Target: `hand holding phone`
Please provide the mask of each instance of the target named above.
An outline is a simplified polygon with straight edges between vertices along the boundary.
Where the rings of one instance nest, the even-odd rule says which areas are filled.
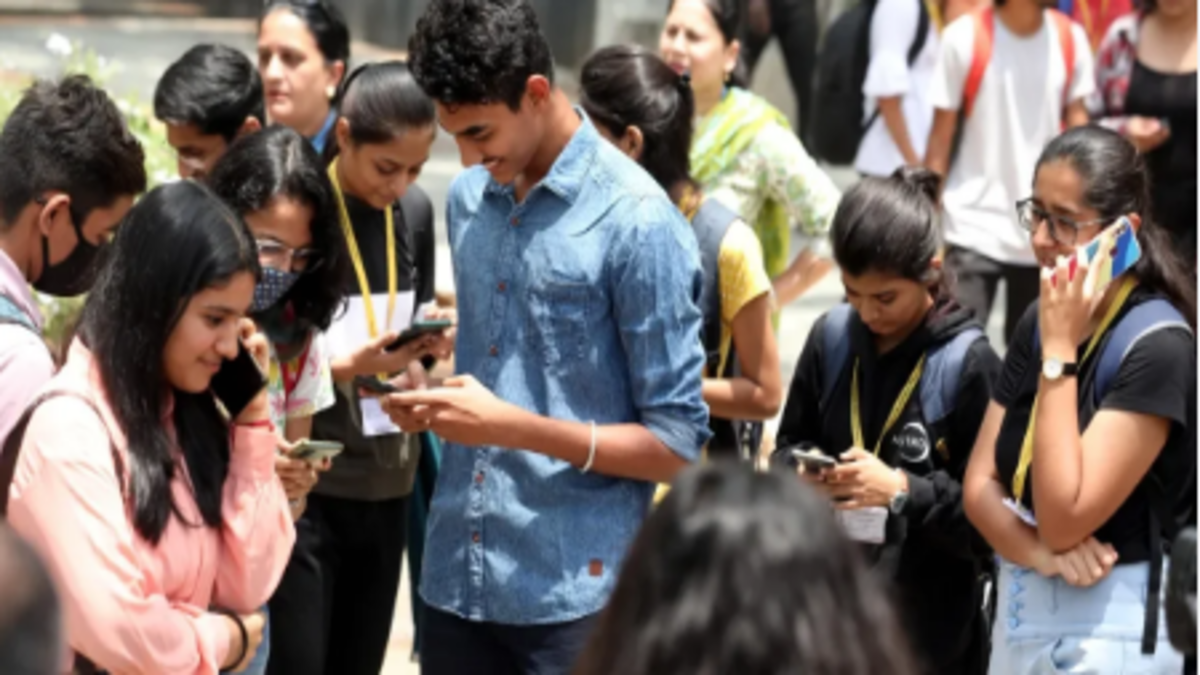
[[[288,453],[288,458],[315,464],[340,455],[344,450],[343,444],[330,441],[317,441],[304,439],[297,442]]]
[[[267,382],[257,362],[245,342],[239,339],[237,356],[232,360],[224,361],[218,371],[210,381],[210,391],[221,403],[231,418],[240,422],[249,422],[267,418],[269,414],[264,395],[258,400],[264,392]]]
[[[412,326],[400,333],[392,343],[385,347],[385,351],[393,352],[410,343],[427,335],[437,335],[453,327],[453,322],[448,319],[436,319],[432,320],[414,322]]]
[[[1087,263],[1089,269],[1091,292],[1097,296],[1103,294],[1115,278],[1119,277],[1132,268],[1142,258],[1142,250],[1137,238],[1137,232],[1132,223],[1126,216],[1121,216],[1110,226],[1106,228],[1091,241],[1079,247],[1076,258]]]

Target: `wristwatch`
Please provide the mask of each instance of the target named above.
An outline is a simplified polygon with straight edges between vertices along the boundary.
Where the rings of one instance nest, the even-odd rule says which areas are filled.
[[[1072,377],[1078,374],[1078,363],[1066,363],[1058,359],[1051,357],[1043,360],[1042,369],[1042,375],[1049,381],[1056,381],[1064,377]]]
[[[901,488],[891,499],[888,507],[891,514],[899,516],[903,514],[909,499],[909,493],[905,488]],[[897,473],[902,470],[896,469]]]

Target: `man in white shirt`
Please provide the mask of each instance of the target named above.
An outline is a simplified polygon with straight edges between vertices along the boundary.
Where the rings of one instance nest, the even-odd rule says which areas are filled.
[[[962,17],[945,29],[930,98],[936,110],[925,161],[929,168],[948,178],[943,195],[948,268],[956,274],[958,299],[986,322],[1000,279],[1006,284],[1005,336],[1007,341],[1025,309],[1038,296],[1039,278],[1028,232],[1021,228],[1014,203],[1031,193],[1035,164],[1045,144],[1067,127],[1085,124],[1088,119],[1083,99],[1094,89],[1093,60],[1084,30],[1077,25],[1062,23],[1044,0],[997,0],[994,9]],[[977,40],[991,28],[991,47],[981,79],[976,78],[977,91],[965,109],[960,146],[951,164],[952,146],[969,85]],[[1061,39],[1069,34],[1072,45]]]

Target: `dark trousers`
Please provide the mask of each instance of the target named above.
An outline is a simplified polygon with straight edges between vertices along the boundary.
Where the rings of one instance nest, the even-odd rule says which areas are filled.
[[[268,672],[273,675],[378,675],[383,666],[397,598],[405,540],[407,498],[375,502],[348,500],[310,494],[306,511],[297,524],[297,536],[293,554],[280,585],[270,602],[272,646]]]
[[[757,35],[747,26],[743,28],[742,49],[747,78],[751,79],[756,66],[772,35],[778,39],[794,94],[797,100],[798,134],[802,141],[807,139],[809,111],[812,104],[813,78],[817,57],[817,47],[819,31],[816,0],[768,0],[770,8],[771,30],[770,34]]]
[[[565,623],[528,626],[513,626],[469,621],[452,614],[426,607],[424,617],[425,622],[421,655],[422,675],[567,675],[571,672],[589,637],[596,620],[596,615]]]
[[[1010,340],[1018,322],[1030,304],[1038,298],[1040,291],[1040,275],[1037,266],[1024,266],[1001,263],[976,252],[950,245],[945,258],[945,267],[953,274],[955,295],[961,304],[973,310],[977,318],[986,325],[996,293],[999,281],[1004,280],[1006,287],[1006,299],[1004,333],[1006,345]]]

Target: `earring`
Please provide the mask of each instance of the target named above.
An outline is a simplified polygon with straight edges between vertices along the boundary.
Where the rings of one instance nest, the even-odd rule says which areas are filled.
[[[328,99],[331,100],[335,97],[336,93],[336,88],[332,85],[330,85],[326,88],[325,92]]]

